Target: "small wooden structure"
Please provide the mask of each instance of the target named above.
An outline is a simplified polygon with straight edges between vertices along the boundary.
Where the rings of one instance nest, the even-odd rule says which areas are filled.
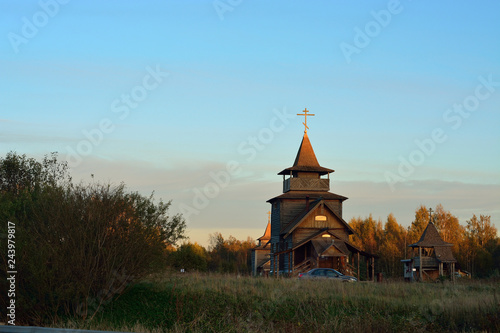
[[[406,277],[406,272],[412,272],[407,276],[411,281],[415,280],[420,281],[435,281],[444,276],[449,276],[453,281],[455,277],[455,266],[456,260],[453,255],[452,250],[453,244],[443,241],[433,222],[430,220],[419,241],[408,246],[413,249],[414,254],[412,259],[403,260],[405,267],[405,279]]]
[[[285,169],[279,173],[283,178],[283,193],[267,201],[272,205],[270,227],[271,236],[269,241],[270,271],[275,277],[282,274],[291,275],[296,275],[314,268],[334,268],[345,274],[352,275],[364,280],[372,280],[375,276],[375,255],[364,252],[349,242],[349,236],[355,233],[342,217],[342,204],[346,197],[329,192],[330,186],[330,173],[335,171],[319,165],[307,134],[308,124],[304,122],[305,132],[293,166]],[[303,116],[313,116],[305,109]],[[253,271],[256,272],[258,268],[258,260]],[[259,251],[259,245],[255,249],[255,252]]]

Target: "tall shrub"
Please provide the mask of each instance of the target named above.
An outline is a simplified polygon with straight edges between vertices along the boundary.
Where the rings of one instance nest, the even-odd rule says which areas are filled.
[[[29,324],[41,324],[52,321],[61,315],[77,314],[85,318],[99,312],[114,295],[121,292],[128,283],[165,266],[165,248],[184,238],[185,222],[181,215],[168,216],[169,202],[155,202],[152,197],[146,197],[134,192],[127,192],[124,184],[114,186],[103,184],[73,185],[63,173],[44,181],[42,176],[47,168],[41,163],[21,163],[28,159],[11,154],[0,161],[0,175],[5,173],[5,165],[32,166],[24,170],[18,170],[17,174],[31,174],[35,177],[11,177],[7,179],[19,181],[19,186],[0,184],[0,233],[6,233],[7,220],[16,224],[17,312],[17,322]],[[54,162],[48,167],[66,172],[64,165]],[[2,260],[2,275],[7,260],[6,251],[0,251]],[[7,290],[3,276],[0,283],[2,293]],[[0,248],[7,248],[5,239],[0,239]],[[5,308],[6,297],[1,297],[1,307]],[[11,161],[22,161],[16,164]]]

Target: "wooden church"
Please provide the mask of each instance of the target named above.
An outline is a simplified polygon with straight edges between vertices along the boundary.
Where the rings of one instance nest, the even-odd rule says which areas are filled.
[[[355,233],[342,217],[342,204],[346,197],[329,192],[330,188],[330,175],[334,170],[320,166],[316,157],[307,133],[307,116],[312,116],[306,108],[303,114],[297,114],[305,116],[305,128],[304,135],[293,165],[277,173],[283,176],[283,194],[268,200],[271,205],[271,218],[265,233],[263,237],[259,238],[259,244],[252,252],[252,270],[255,274],[266,271],[265,265],[269,265],[269,272],[274,276],[285,274],[291,276],[316,268],[333,268],[343,273],[365,280],[373,279],[374,273],[375,256],[360,250],[349,242],[349,236]]]

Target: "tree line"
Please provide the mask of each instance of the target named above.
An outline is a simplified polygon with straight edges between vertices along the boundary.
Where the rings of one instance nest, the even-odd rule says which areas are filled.
[[[230,236],[226,239],[218,232],[209,235],[209,244],[208,249],[196,243],[186,242],[177,248],[171,248],[168,257],[168,261],[170,266],[177,270],[224,273],[241,274],[251,274],[251,250],[255,245],[255,241],[249,237],[245,241],[238,240],[234,237]]]
[[[474,214],[464,225],[460,224],[458,218],[438,204],[430,217],[430,211],[426,206],[422,205],[416,210],[414,219],[407,228],[399,224],[393,214],[389,214],[385,222],[373,219],[371,215],[366,218],[357,217],[350,220],[349,224],[357,234],[351,238],[355,245],[368,252],[375,254],[379,257],[377,261],[377,269],[389,277],[401,277],[403,273],[402,259],[414,257],[408,245],[417,243],[431,219],[443,240],[453,244],[452,251],[459,269],[469,272],[475,277],[500,276],[500,239],[497,235],[497,230],[491,222],[490,216],[482,215],[477,216]]]
[[[416,211],[414,219],[408,227],[399,224],[393,214],[389,214],[385,222],[374,219],[371,215],[366,218],[353,218],[348,222],[356,234],[351,237],[351,242],[360,249],[378,256],[376,269],[387,277],[394,277],[401,278],[403,274],[403,267],[401,260],[413,257],[412,248],[407,247],[418,241],[422,235],[430,220],[434,223],[443,240],[453,244],[452,251],[454,256],[457,260],[457,267],[462,270],[471,273],[473,277],[500,276],[500,239],[497,235],[497,230],[491,222],[490,216],[480,215],[473,215],[464,225],[460,224],[458,218],[438,204],[433,211],[431,218],[429,209],[422,204]],[[244,241],[238,240],[231,236],[225,240],[220,233],[209,234],[209,244],[208,249],[196,243],[186,242],[177,248],[170,248],[168,264],[176,270],[227,273],[250,274],[250,251],[255,245],[255,241],[249,237]]]

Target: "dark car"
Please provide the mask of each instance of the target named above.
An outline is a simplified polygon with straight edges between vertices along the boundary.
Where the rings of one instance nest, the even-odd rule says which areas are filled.
[[[351,276],[345,275],[341,273],[334,269],[326,268],[317,268],[311,270],[306,273],[300,273],[298,276],[299,279],[318,278],[330,278],[338,280],[344,282],[356,282],[357,280],[356,278]]]

